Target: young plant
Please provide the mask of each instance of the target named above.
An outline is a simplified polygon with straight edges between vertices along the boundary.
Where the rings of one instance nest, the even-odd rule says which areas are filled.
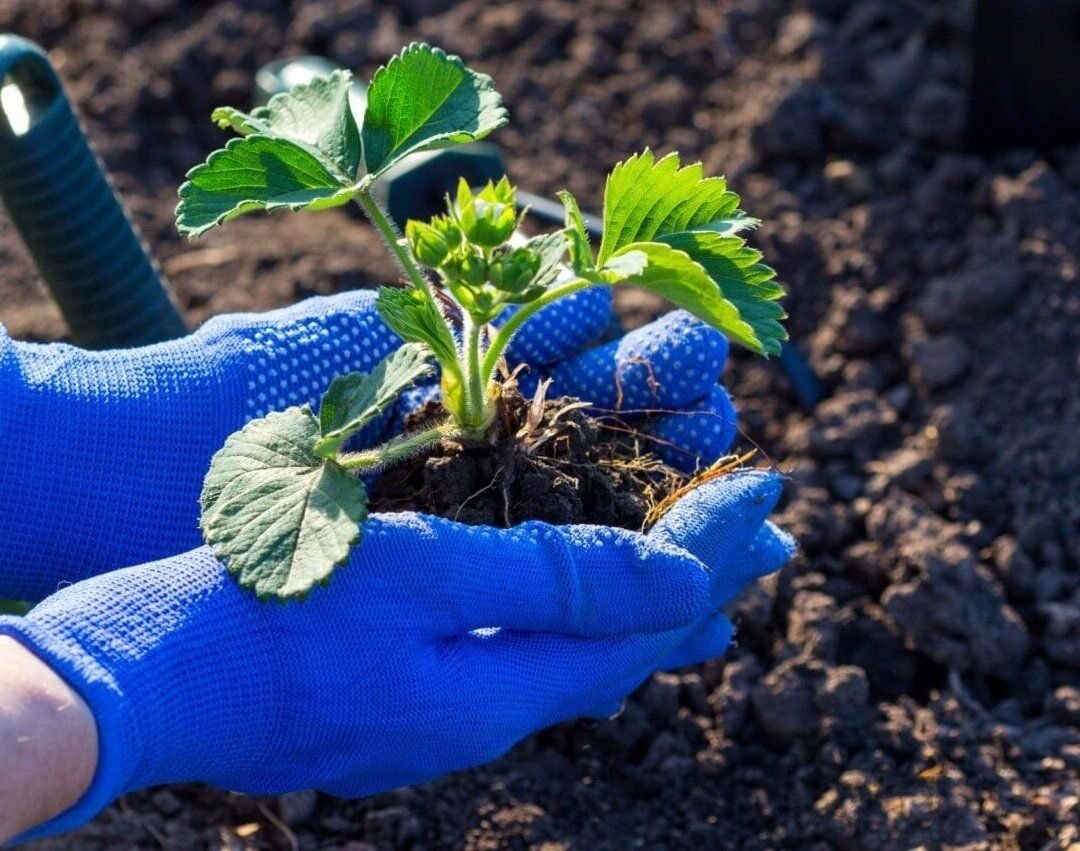
[[[262,597],[297,598],[328,578],[359,540],[366,509],[366,493],[360,477],[423,451],[446,438],[484,440],[493,421],[501,386],[496,370],[517,330],[541,309],[586,287],[629,284],[655,291],[755,352],[776,354],[784,338],[781,286],[741,234],[758,223],[739,210],[739,200],[722,178],[704,176],[700,163],[683,167],[676,153],[657,159],[647,150],[617,165],[606,180],[601,245],[593,251],[576,200],[567,192],[559,193],[567,215],[563,230],[529,239],[520,236],[515,190],[506,178],[475,190],[462,179],[445,212],[426,222],[408,221],[404,237],[372,195],[372,184],[392,165],[413,153],[479,139],[506,122],[506,113],[490,79],[430,45],[412,44],[373,76],[360,126],[349,104],[350,75],[341,71],[279,96],[249,114],[228,107],[215,110],[214,120],[242,134],[190,172],[176,212],[179,230],[194,237],[231,218],[254,210],[323,209],[354,201],[362,207],[404,272],[405,285],[380,288],[376,304],[382,319],[406,342],[368,374],[341,375],[330,384],[316,414],[305,405],[254,420],[228,440],[212,461],[202,496],[204,536],[240,583]],[[446,421],[361,451],[348,451],[347,440],[389,408],[406,388],[434,372],[431,359],[438,363]]]

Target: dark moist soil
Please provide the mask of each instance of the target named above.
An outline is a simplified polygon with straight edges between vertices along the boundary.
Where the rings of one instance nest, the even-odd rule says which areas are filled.
[[[1080,147],[973,157],[961,148],[971,4],[960,0],[729,0],[626,3],[613,0],[479,0],[183,2],[179,0],[8,0],[0,5],[0,27],[37,39],[49,49],[117,182],[194,323],[224,311],[274,307],[310,295],[381,283],[394,273],[367,226],[344,213],[244,220],[190,245],[176,237],[171,215],[182,174],[225,138],[207,120],[213,105],[245,103],[258,64],[295,51],[324,53],[366,74],[414,37],[435,41],[495,77],[513,112],[514,125],[498,133],[513,177],[534,192],[571,188],[588,208],[599,206],[604,172],[616,161],[647,144],[703,160],[710,173],[724,173],[765,225],[754,238],[789,286],[792,334],[826,384],[827,399],[803,410],[777,366],[737,352],[723,379],[739,403],[744,434],[792,473],[793,485],[777,518],[803,543],[801,556],[732,605],[739,641],[723,660],[652,678],[616,720],[591,727],[569,724],[541,733],[489,766],[354,803],[308,793],[259,800],[196,787],[171,787],[129,796],[76,834],[37,845],[43,849],[568,849],[1062,849],[1075,847],[1080,789],[1080,394],[1076,378],[1080,340]],[[0,318],[19,337],[54,340],[65,332],[8,224],[0,217]],[[664,308],[658,301],[628,291],[618,294],[624,325],[640,325]]]
[[[653,458],[641,442],[623,430],[612,431],[586,413],[582,401],[570,398],[546,400],[542,394],[528,401],[512,388],[503,390],[487,441],[445,440],[435,448],[385,472],[370,489],[369,508],[373,511],[419,511],[474,525],[505,527],[532,520],[558,524],[586,523],[604,525],[643,531],[651,509],[687,479]],[[430,403],[406,419],[406,429],[411,430],[443,420],[446,415],[439,403]]]

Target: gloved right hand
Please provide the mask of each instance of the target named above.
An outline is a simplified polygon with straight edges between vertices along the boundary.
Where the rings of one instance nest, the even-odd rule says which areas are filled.
[[[704,486],[674,507],[648,536],[604,527],[558,527],[532,522],[507,530],[468,526],[415,514],[373,515],[349,564],[299,604],[263,604],[236,584],[207,549],[90,579],[53,595],[24,618],[0,618],[0,632],[21,642],[62,676],[88,703],[98,726],[100,761],[91,787],[72,809],[21,839],[35,838],[78,826],[126,791],[166,782],[198,780],[241,791],[269,794],[310,787],[355,797],[423,780],[492,759],[529,733],[559,721],[613,707],[661,664],[718,655],[730,639],[730,625],[713,611],[756,576],[775,569],[790,555],[790,539],[765,521],[780,491],[778,476],[751,472],[729,475]]]

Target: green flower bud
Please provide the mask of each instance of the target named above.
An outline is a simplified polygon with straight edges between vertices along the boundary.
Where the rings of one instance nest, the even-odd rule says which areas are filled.
[[[455,248],[461,244],[462,238],[462,233],[455,221],[450,215],[444,214],[434,216],[430,221],[430,225],[441,234],[451,248]]]
[[[455,202],[452,206],[453,212],[466,238],[475,245],[486,247],[495,247],[505,242],[516,229],[518,218],[515,205],[516,191],[504,176],[497,184],[489,183],[475,196],[464,179],[460,179]]]
[[[410,249],[414,257],[422,264],[429,267],[436,267],[444,260],[449,251],[449,247],[440,233],[428,224],[415,220],[409,220],[406,224],[406,238]]]
[[[464,284],[471,287],[478,287],[487,282],[489,270],[488,265],[482,255],[467,246],[454,252],[444,259],[440,266],[440,270],[449,281]]]
[[[539,270],[541,260],[535,253],[523,248],[518,248],[495,257],[490,265],[489,278],[492,284],[501,291],[512,294],[521,294],[528,286]]]

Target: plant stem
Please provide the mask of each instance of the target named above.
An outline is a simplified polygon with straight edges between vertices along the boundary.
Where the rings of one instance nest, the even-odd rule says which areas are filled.
[[[467,378],[466,395],[466,405],[468,413],[468,421],[464,424],[470,432],[479,432],[485,430],[489,421],[486,388],[487,383],[483,378],[481,372],[481,335],[485,324],[478,322],[467,311],[464,316],[464,324],[465,374]]]
[[[402,244],[400,231],[369,190],[360,190],[356,196],[357,202],[363,209],[366,215],[382,236],[385,242],[412,283],[438,306],[430,283],[412,257],[410,253]]]
[[[371,472],[409,458],[437,443],[444,438],[459,436],[461,432],[460,426],[452,422],[447,422],[437,426],[409,434],[399,434],[383,444],[363,451],[340,454],[336,460],[338,464],[346,470],[364,472]]]
[[[595,283],[584,278],[579,278],[548,290],[536,300],[525,305],[500,328],[491,343],[484,358],[481,371],[482,380],[485,385],[489,382],[502,355],[510,341],[523,324],[540,309],[564,297],[591,286]]]

